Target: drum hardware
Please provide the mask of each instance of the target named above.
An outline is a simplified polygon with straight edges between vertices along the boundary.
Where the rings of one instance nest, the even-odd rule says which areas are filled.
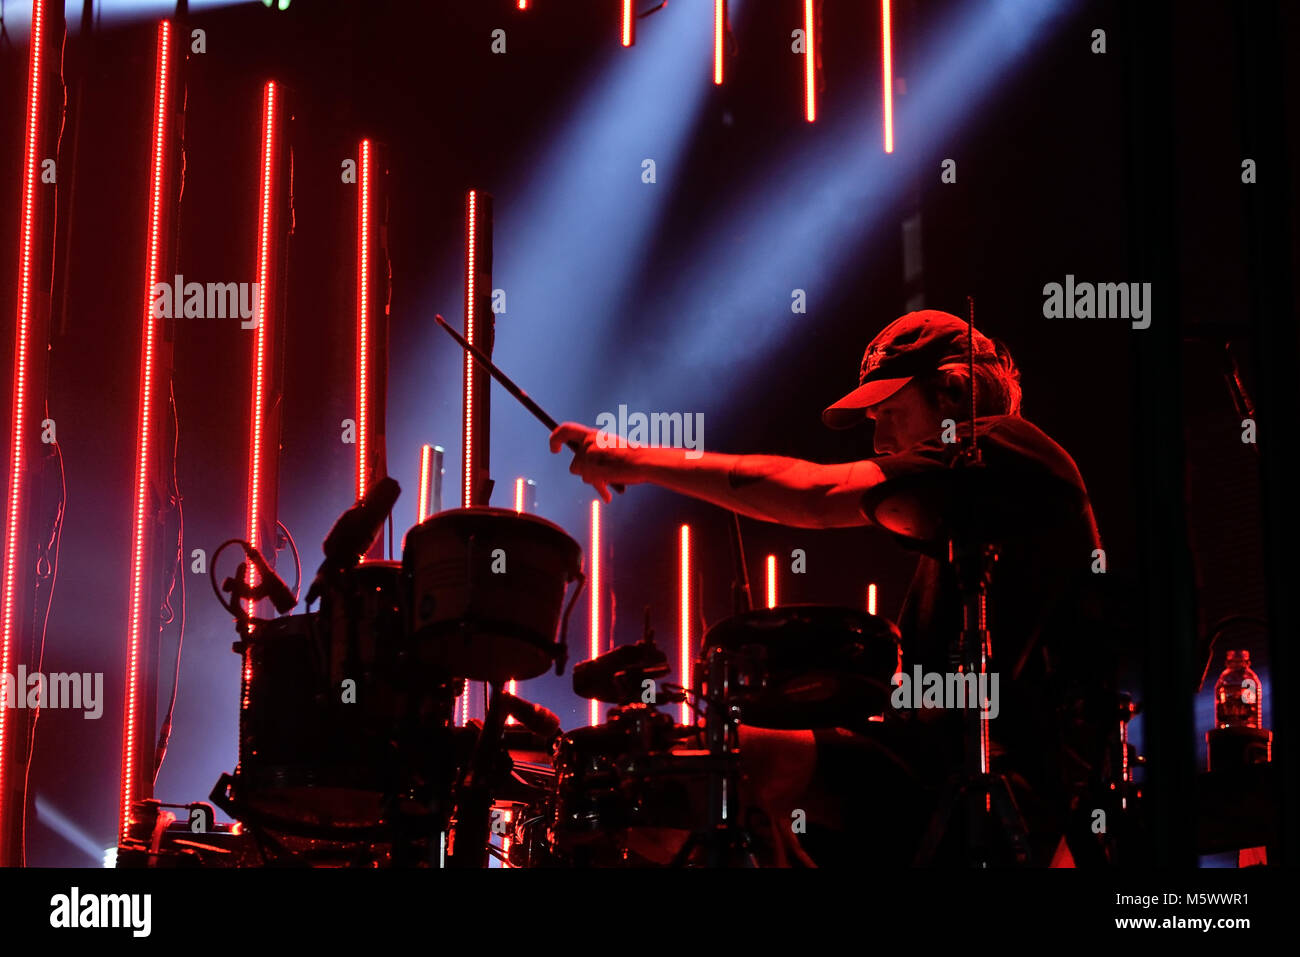
[[[510,773],[510,758],[502,746],[506,715],[500,684],[491,683],[485,718],[474,747],[472,756],[455,786],[453,794],[453,820],[451,824],[451,838],[445,860],[446,866],[457,869],[486,867],[491,849],[490,842],[493,793],[504,784]]]
[[[1128,724],[1141,710],[1141,705],[1127,693],[1116,692],[1111,699],[1112,731],[1108,741],[1109,748],[1100,785],[1101,793],[1098,804],[1108,808],[1107,826],[1103,836],[1100,864],[1116,865],[1133,862],[1127,851],[1130,847],[1136,850],[1140,840],[1129,840],[1140,827],[1139,815],[1142,792],[1135,779],[1134,771],[1145,764],[1145,760],[1129,742]],[[1078,833],[1092,847],[1097,847],[1096,835],[1089,828]],[[1082,863],[1084,858],[1075,851],[1076,860]],[[1092,823],[1092,811],[1088,809],[1088,824]]]
[[[728,866],[735,861],[746,867],[758,867],[753,838],[739,820],[739,737],[740,709],[732,698],[727,656],[723,649],[714,646],[705,656],[708,677],[705,716],[705,751],[696,758],[708,774],[708,816],[706,830],[696,830],[674,858],[673,866],[685,866],[698,849],[703,848],[706,865],[711,867]],[[752,612],[753,605],[738,512],[732,511],[729,531],[734,573],[732,585],[733,608],[738,616]]]
[[[1003,862],[1025,867],[1030,861],[1028,832],[1004,775],[991,771],[989,720],[983,715],[983,701],[973,708],[968,700],[962,712],[963,750],[963,771],[950,779],[914,862],[916,866],[933,866],[955,817],[962,816],[966,864],[986,868]],[[991,636],[987,626],[989,581],[998,550],[990,545],[963,546],[954,539],[949,547],[962,599],[962,627],[949,655],[953,672],[987,674],[991,660]],[[1000,841],[1007,856],[996,846]]]
[[[634,644],[621,646],[588,661],[575,665],[573,672],[573,690],[581,697],[621,706],[643,701],[647,680],[658,687],[659,679],[671,671],[666,655],[654,642],[654,633],[647,608],[645,615],[642,639]]]
[[[706,829],[695,831],[674,859],[673,866],[685,866],[699,849],[703,849],[706,867],[734,866],[759,867],[753,839],[739,818],[740,755],[738,738],[741,710],[731,699],[726,653],[722,648],[710,648],[706,660],[708,670],[705,721],[706,750],[700,757],[708,775],[708,815]]]

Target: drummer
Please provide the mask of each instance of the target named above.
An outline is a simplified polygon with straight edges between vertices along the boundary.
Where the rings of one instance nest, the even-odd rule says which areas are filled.
[[[1079,580],[1097,570],[1101,544],[1084,483],[1070,454],[1022,415],[1020,373],[1008,350],[949,313],[926,309],[897,318],[871,340],[862,359],[858,386],[822,413],[823,423],[836,430],[871,424],[874,456],[847,463],[826,464],[770,455],[736,455],[667,448],[628,448],[598,440],[598,431],[576,423],[561,424],[550,437],[553,452],[576,440],[580,447],[570,467],[608,501],[610,484],[653,483],[757,519],[803,528],[832,528],[873,524],[863,498],[883,482],[949,468],[970,433],[971,358],[968,343],[973,341],[977,445],[1001,503],[1008,527],[994,530],[1000,547],[992,587],[990,627],[1003,698],[993,736],[1021,757],[1011,769],[1035,776],[1040,804],[1060,805],[1066,772],[1047,750],[1053,733],[1047,719],[1055,705],[1040,694],[1046,676],[1085,666],[1088,656],[1068,627]],[[919,663],[926,672],[947,672],[949,643],[961,626],[959,592],[942,543],[906,543],[922,552],[898,622],[904,641],[904,670]],[[822,797],[855,781],[831,755],[846,748],[896,778],[903,764],[917,770],[926,786],[955,769],[938,765],[926,772],[921,755],[894,750],[925,751],[879,727],[818,733],[817,763],[785,760],[786,773],[771,785],[780,805],[791,802],[802,784],[791,768],[800,767]],[[1046,813],[1046,822],[1030,835],[1038,842],[1039,856],[1051,857],[1064,825],[1059,814]],[[774,747],[750,732],[743,751]]]

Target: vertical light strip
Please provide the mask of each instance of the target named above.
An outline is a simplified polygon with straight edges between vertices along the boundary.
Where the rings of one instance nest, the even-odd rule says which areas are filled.
[[[520,11],[528,9],[528,0],[517,0],[517,7]]]
[[[770,609],[775,608],[777,604],[777,583],[776,556],[770,553],[766,558],[766,607]]]
[[[464,354],[463,488],[462,507],[469,507],[473,504],[474,460],[474,438],[473,434],[474,412],[473,401],[475,390],[475,362],[467,349]],[[467,204],[465,337],[472,345],[478,345],[475,334],[476,286],[476,243],[477,191],[469,190]]]
[[[724,39],[726,23],[726,0],[714,0],[714,44],[713,48],[714,64],[713,81],[715,85],[722,85],[724,78]]]
[[[515,511],[522,514],[525,510],[525,478],[517,477],[515,484],[515,494],[514,498],[515,504]]]
[[[163,207],[166,184],[166,151],[171,49],[171,23],[165,20],[159,24],[155,86],[155,102],[148,229],[148,245],[143,324],[142,358],[139,401],[135,487],[132,530],[130,605],[119,825],[119,839],[124,838],[129,827],[132,802],[145,777],[145,769],[137,766],[139,759],[136,746],[144,715],[145,692],[142,662],[146,611],[143,607],[148,543],[151,534],[149,501],[150,463],[153,453],[153,439],[155,354],[159,331],[153,308],[153,287],[160,281]]]
[[[692,567],[693,562],[691,528],[684,523],[679,530],[679,670],[682,686],[689,692],[693,682],[692,669],[693,642],[692,637],[693,580]],[[688,701],[682,701],[680,708],[680,724],[693,725]]]
[[[257,273],[259,288],[258,310],[254,349],[248,500],[248,517],[247,538],[254,548],[262,550],[260,534],[263,527],[265,431],[268,328],[268,295],[272,265],[274,190],[274,175],[276,148],[275,135],[277,108],[277,90],[273,81],[264,85],[257,253]],[[256,583],[256,571],[250,564],[248,572],[250,586]]]
[[[428,518],[432,488],[433,446],[425,443],[421,450],[420,472],[417,517],[417,524]]]
[[[11,413],[9,490],[5,529],[5,553],[3,579],[3,634],[0,640],[0,675],[12,675],[18,626],[16,602],[18,567],[23,546],[21,533],[22,489],[25,469],[29,379],[29,351],[31,347],[36,215],[42,82],[47,0],[36,0],[33,7],[30,42],[26,125],[24,147],[24,173],[22,193],[19,278]],[[7,784],[5,770],[8,763],[8,710],[0,701],[0,853],[6,844]]]
[[[517,689],[518,687],[516,679],[510,679],[507,683],[507,692],[512,695],[517,694]],[[515,725],[519,722],[512,716],[507,716],[507,725]]]
[[[874,583],[869,583],[867,591],[867,610],[868,614],[877,615],[877,585]]]
[[[633,0],[622,0],[622,23],[621,42],[623,47],[631,47],[635,41],[635,34]]]
[[[892,25],[891,4],[890,0],[882,0],[881,5],[882,29],[882,69],[883,95],[884,151],[891,154],[894,150],[892,95]]]
[[[357,436],[356,492],[358,500],[365,495],[369,461],[370,419],[370,371],[371,367],[370,344],[370,299],[373,180],[373,149],[371,141],[367,139],[360,143],[360,190],[358,211],[357,294],[357,347],[356,370],[357,406]]]
[[[602,566],[601,503],[600,499],[592,499],[590,513],[590,540],[591,574],[589,605],[589,621],[590,629],[589,640],[590,658],[595,659],[601,652],[601,630]],[[599,701],[591,699],[589,709],[589,724],[594,727],[599,721]]]
[[[806,121],[811,122],[816,121],[816,91],[815,86],[816,74],[815,43],[814,0],[804,0],[805,26],[805,103]]]

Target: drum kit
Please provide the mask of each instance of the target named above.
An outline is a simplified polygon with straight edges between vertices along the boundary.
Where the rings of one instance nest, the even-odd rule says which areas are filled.
[[[899,663],[899,632],[883,618],[846,608],[795,606],[745,612],[709,628],[701,645],[694,688],[665,683],[669,665],[647,622],[641,640],[575,666],[571,680],[578,695],[610,706],[604,723],[563,732],[556,716],[505,691],[507,684],[565,668],[567,618],[584,586],[581,547],[559,527],[534,515],[480,506],[440,512],[407,532],[400,561],[360,560],[369,536],[352,537],[349,557],[329,554],[313,589],[318,610],[258,620],[234,603],[240,637],[233,647],[243,660],[237,769],[221,778],[211,796],[257,845],[263,863],[307,865],[485,867],[493,856],[513,867],[694,866],[762,863],[742,822],[738,726],[793,729],[856,724],[887,708],[889,682]],[[454,706],[469,680],[490,688],[484,720],[456,727]],[[670,712],[685,702],[698,718],[679,725]],[[248,596],[242,568],[223,590]],[[364,498],[350,514],[364,511],[379,512]]]

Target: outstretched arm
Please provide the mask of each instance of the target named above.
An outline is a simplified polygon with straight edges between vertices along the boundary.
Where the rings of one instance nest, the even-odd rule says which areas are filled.
[[[758,519],[796,527],[815,528],[858,526],[868,524],[858,508],[863,493],[885,479],[880,469],[871,460],[829,465],[780,456],[697,453],[688,458],[687,450],[676,448],[601,448],[596,430],[574,423],[563,423],[550,435],[551,452],[557,452],[569,441],[580,443],[569,470],[594,486],[605,501],[610,501],[609,484],[652,483]]]

